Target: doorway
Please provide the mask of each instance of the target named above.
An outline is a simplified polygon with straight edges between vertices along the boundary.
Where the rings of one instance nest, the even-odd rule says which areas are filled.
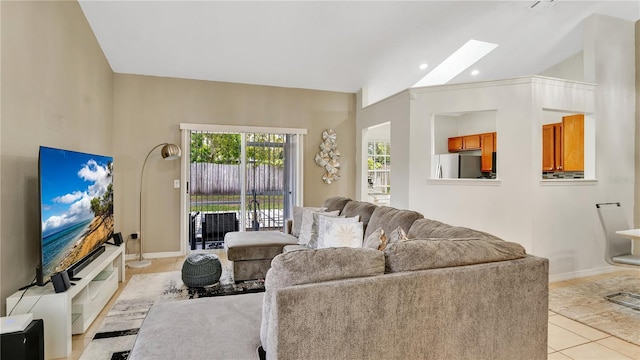
[[[301,162],[300,151],[301,134],[283,131],[283,129],[256,128],[243,128],[223,129],[219,127],[200,129],[190,129],[183,135],[188,144],[189,154],[185,168],[187,185],[185,200],[187,247],[190,251],[223,248],[225,234],[232,231],[285,231],[285,220],[291,218],[293,205],[297,205],[301,183],[299,171]]]

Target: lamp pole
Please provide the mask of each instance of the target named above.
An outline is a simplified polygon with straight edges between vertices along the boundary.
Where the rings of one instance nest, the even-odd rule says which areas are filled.
[[[149,266],[152,262],[149,260],[144,260],[142,254],[142,240],[144,236],[142,216],[143,208],[143,186],[144,172],[148,158],[153,152],[153,151],[162,146],[161,155],[164,160],[171,160],[179,158],[181,154],[181,150],[177,145],[166,143],[161,143],[152,148],[147,155],[143,163],[140,177],[139,200],[139,255],[138,260],[129,262],[128,265],[133,268],[141,268]]]

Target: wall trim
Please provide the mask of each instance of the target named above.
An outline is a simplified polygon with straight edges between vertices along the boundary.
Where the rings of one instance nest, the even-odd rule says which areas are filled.
[[[184,256],[183,252],[177,251],[173,251],[175,252],[164,252],[148,253],[144,253],[142,258],[149,259],[166,258],[171,257],[175,257]],[[138,254],[126,254],[125,259],[126,260],[135,260],[138,258]]]
[[[613,266],[609,266],[605,267],[591,269],[578,271],[559,274],[549,276],[549,283],[557,282],[579,278],[598,275],[605,274],[621,270],[621,267]]]
[[[503,182],[499,179],[468,179],[462,178],[444,179],[435,178],[437,179],[427,179],[426,181],[428,185],[445,185],[466,186],[470,185],[481,186],[500,186]]]
[[[268,127],[247,126],[229,125],[201,124],[187,123],[180,123],[180,130],[202,131],[221,132],[259,133],[293,134],[298,134],[307,135],[307,129],[299,128],[290,128]]]

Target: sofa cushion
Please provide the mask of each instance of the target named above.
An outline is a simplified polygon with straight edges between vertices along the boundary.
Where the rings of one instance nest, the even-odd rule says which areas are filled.
[[[422,218],[423,219],[416,220],[409,229],[407,237],[411,239],[420,238],[477,238],[487,240],[503,240],[496,236],[482,231],[461,227],[453,226],[434,220]]]
[[[464,239],[411,239],[388,245],[384,251],[386,272],[391,273],[396,272],[422,270],[469,265],[475,264],[511,260],[526,257],[525,249],[519,244],[500,240],[486,240],[475,238],[466,238]]]
[[[351,201],[351,199],[346,197],[333,197],[325,200],[322,207],[326,208],[326,211],[336,211],[334,210],[342,211],[347,202]]]
[[[266,289],[326,281],[365,276],[380,275],[384,273],[384,253],[373,249],[340,247],[336,248],[310,249],[306,251],[296,251],[283,253],[273,258],[271,266],[265,281]]]
[[[230,232],[225,235],[225,247],[227,251],[227,256],[229,260],[234,261],[270,259],[281,253],[284,246],[297,243],[297,239],[291,235],[276,231],[260,231],[258,232]]]
[[[352,200],[346,203],[340,214],[342,216],[348,217],[359,216],[360,221],[363,222],[363,229],[365,232],[370,219],[373,212],[378,206],[371,203]]]
[[[281,254],[273,259],[265,280],[265,292],[262,313],[261,336],[262,345],[266,350],[268,322],[269,315],[275,294],[278,289],[289,286],[350,278],[380,275],[384,274],[385,266],[385,258],[383,253],[374,249],[341,247],[337,248],[312,249],[305,251],[294,251]]]
[[[409,210],[402,210],[390,207],[382,206],[377,206],[373,212],[366,230],[364,236],[366,238],[378,228],[382,227],[386,235],[389,234],[399,226],[407,231],[416,220],[423,218],[423,215],[417,212]]]
[[[283,251],[284,252],[296,251],[303,250],[309,250],[308,246],[297,244],[294,245],[288,245],[284,246]]]

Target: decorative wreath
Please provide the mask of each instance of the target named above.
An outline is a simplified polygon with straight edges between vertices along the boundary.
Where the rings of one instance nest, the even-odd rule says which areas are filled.
[[[333,129],[327,129],[322,132],[323,141],[320,145],[320,151],[315,156],[315,161],[317,165],[323,167],[326,171],[322,178],[326,184],[330,184],[340,178],[339,169],[340,171],[340,164],[338,161],[340,154],[339,150],[337,150],[337,135]]]

